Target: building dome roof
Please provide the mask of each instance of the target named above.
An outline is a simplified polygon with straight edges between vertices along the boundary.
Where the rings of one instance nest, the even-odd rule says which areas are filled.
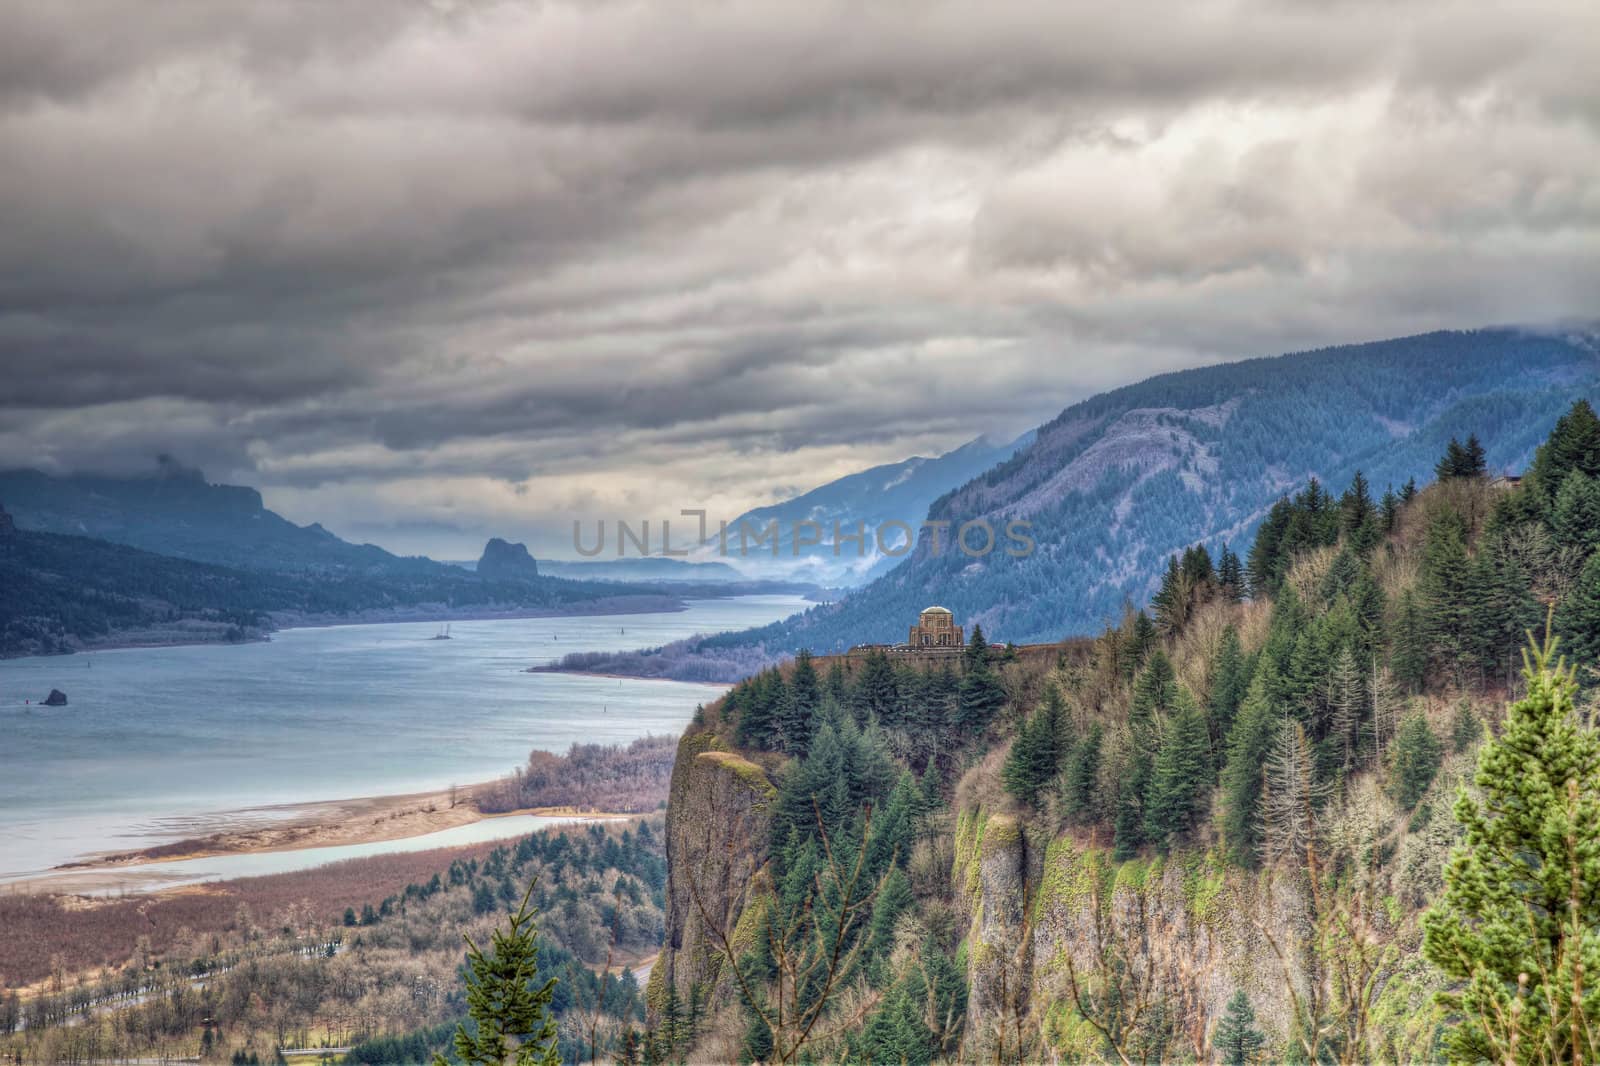
[[[933,614],[950,615],[953,613],[948,609],[941,606],[929,606],[920,613],[925,614]]]

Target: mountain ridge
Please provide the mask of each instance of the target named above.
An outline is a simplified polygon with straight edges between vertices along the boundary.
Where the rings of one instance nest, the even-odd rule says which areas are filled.
[[[760,645],[779,656],[806,647],[821,652],[888,640],[926,603],[942,603],[998,639],[1029,642],[1094,631],[1119,616],[1126,601],[1144,602],[1170,555],[1194,543],[1244,542],[1276,499],[1309,476],[1340,484],[1361,468],[1378,491],[1427,475],[1449,436],[1477,431],[1490,441],[1489,464],[1498,472],[1522,465],[1572,399],[1600,392],[1600,360],[1593,331],[1542,332],[1522,329],[1447,331],[1228,363],[1156,376],[1076,403],[1039,428],[1028,447],[931,503],[929,519],[952,522],[1031,520],[1037,548],[1024,559],[997,551],[976,559],[948,549],[936,554],[926,536],[897,568],[840,600],[759,630],[705,641],[708,648]]]

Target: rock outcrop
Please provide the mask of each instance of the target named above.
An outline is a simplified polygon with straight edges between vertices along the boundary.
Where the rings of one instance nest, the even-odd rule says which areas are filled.
[[[1304,937],[1309,918],[1306,898],[1293,878],[1253,874],[1220,864],[1213,855],[1191,852],[1165,858],[1113,861],[1107,849],[1078,841],[1068,832],[1047,842],[1034,840],[1014,816],[961,811],[955,837],[954,888],[970,919],[967,946],[969,1001],[965,1055],[989,1058],[1021,1021],[1037,1023],[1048,1044],[1063,1057],[1092,1058],[1100,1050],[1100,1037],[1074,1009],[1073,982],[1091,996],[1103,990],[1108,966],[1123,973],[1123,996],[1178,1010],[1172,1021],[1186,1027],[1200,1047],[1236,990],[1245,989],[1256,1007],[1259,1024],[1281,1040],[1290,1028],[1291,1008],[1286,972],[1271,944],[1290,949]],[[1306,992],[1304,973],[1293,976],[1299,992]]]
[[[66,706],[68,702],[66,695],[59,689],[52,688],[49,694],[43,702],[43,705],[53,707]]]
[[[9,536],[15,532],[15,527],[14,522],[10,514],[5,511],[3,506],[0,506],[0,538]]]
[[[493,538],[487,542],[476,568],[477,574],[484,579],[499,581],[509,580],[526,581],[536,579],[539,575],[536,562],[523,543],[511,543],[499,538]]]
[[[669,985],[676,987],[682,1002],[689,1002],[695,991],[720,1003],[733,994],[732,979],[724,970],[725,946],[748,947],[771,890],[767,851],[771,803],[777,792],[763,767],[732,750],[714,732],[691,730],[681,739],[671,781],[666,831],[668,872],[665,944],[647,984],[646,996],[653,1018],[661,1008]]]

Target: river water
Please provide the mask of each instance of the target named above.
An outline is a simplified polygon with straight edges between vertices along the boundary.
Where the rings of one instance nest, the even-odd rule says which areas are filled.
[[[435,640],[438,623],[398,623],[285,630],[258,644],[137,649],[0,661],[0,883],[27,877],[87,854],[147,846],[239,822],[239,810],[417,791],[487,780],[522,764],[531,748],[561,752],[575,742],[626,742],[647,734],[678,733],[700,703],[719,697],[722,686],[525,672],[569,652],[652,646],[691,635],[762,625],[805,608],[797,596],[759,596],[695,601],[678,613],[452,622],[449,640]],[[37,706],[51,687],[63,689],[71,702],[64,709]],[[292,812],[266,810],[248,815],[266,821]],[[529,831],[504,819],[504,836]]]

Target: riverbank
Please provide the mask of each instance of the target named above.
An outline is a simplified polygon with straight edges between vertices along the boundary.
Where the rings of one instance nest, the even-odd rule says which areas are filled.
[[[570,806],[530,808],[490,813],[478,810],[476,796],[498,782],[484,782],[475,785],[417,793],[255,807],[206,817],[207,826],[222,825],[206,833],[139,849],[101,853],[57,866],[38,881],[48,881],[58,876],[131,866],[248,854],[257,854],[399,841],[492,819],[523,816],[593,820],[630,817],[622,813],[585,810]]]

